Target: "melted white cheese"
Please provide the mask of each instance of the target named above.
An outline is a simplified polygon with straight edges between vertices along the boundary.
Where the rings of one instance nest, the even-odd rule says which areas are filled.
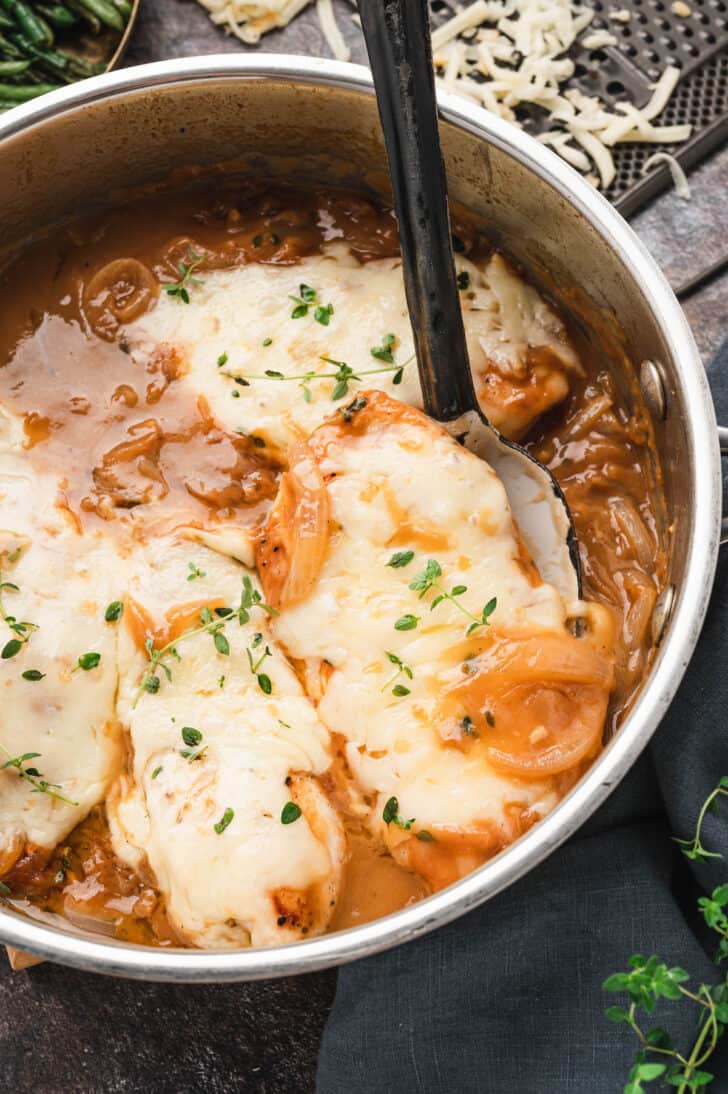
[[[182,938],[195,945],[229,947],[282,943],[325,929],[335,904],[344,852],[340,822],[312,777],[329,767],[328,734],[285,659],[271,641],[265,612],[253,607],[249,621],[241,626],[235,616],[224,626],[230,655],[219,653],[207,632],[178,643],[179,660],[170,659],[171,683],[160,668],[161,683],[156,695],[143,692],[134,706],[147,660],[125,624],[121,630],[119,713],[130,734],[134,765],[108,806],[116,852],[137,868],[145,859],[166,899],[169,917]],[[160,539],[135,558],[135,572],[128,594],[161,624],[168,609],[187,603],[240,604],[243,568],[203,547]],[[272,683],[270,696],[264,693],[250,667],[246,650],[257,660],[267,647],[272,651],[260,667]],[[202,734],[200,758],[184,758],[183,727],[192,727]],[[294,823],[282,824],[281,812],[290,799],[298,802],[304,813]],[[279,924],[294,895],[301,894],[302,914]],[[220,834],[215,828],[228,809],[234,812],[229,824]],[[205,576],[188,581],[190,560]]]
[[[295,658],[327,661],[334,669],[318,709],[327,726],[347,739],[347,759],[361,787],[380,796],[371,822],[381,829],[382,803],[392,794],[399,798],[401,816],[416,819],[418,827],[446,826],[464,829],[485,822],[504,823],[504,806],[515,801],[547,811],[557,799],[546,785],[507,777],[490,768],[483,756],[443,747],[435,716],[443,691],[461,672],[464,642],[471,619],[447,599],[431,610],[437,589],[421,599],[408,585],[432,557],[442,566],[441,587],[467,586],[457,601],[476,617],[494,596],[498,603],[490,621],[500,634],[516,636],[565,631],[565,608],[555,589],[545,583],[532,587],[521,565],[511,515],[503,487],[491,469],[422,416],[417,421],[386,418],[363,433],[350,432],[329,443],[318,465],[328,485],[333,532],[325,563],[312,593],[302,602],[284,609],[271,625],[276,636]],[[396,677],[410,692],[401,698],[392,695],[394,668],[387,654],[397,655],[412,671],[412,678]],[[409,550],[416,555],[404,568],[387,565],[395,551]],[[397,630],[394,623],[411,614],[419,619],[415,630]]]
[[[21,452],[19,441],[22,431],[18,422],[1,415],[0,460],[0,563],[3,581],[18,588],[2,588],[4,613],[35,625],[17,655],[0,659],[0,688],[5,714],[0,732],[0,769],[9,759],[38,752],[21,766],[41,772],[35,780],[45,779],[66,802],[37,790],[11,766],[0,771],[0,875],[26,850],[53,848],[105,795],[120,763],[121,745],[115,714],[116,668],[116,626],[103,621],[107,603],[118,598],[124,587],[124,564],[110,539],[80,535],[56,505],[57,484],[31,472]],[[77,667],[79,657],[88,651],[101,654],[99,666],[86,671]],[[0,621],[1,647],[16,637],[5,621]],[[44,674],[41,680],[25,680],[21,674],[32,669]]]
[[[179,349],[191,368],[183,382],[205,396],[216,418],[228,428],[257,433],[282,448],[311,432],[334,408],[335,378],[300,380],[309,372],[331,376],[343,360],[362,380],[349,380],[347,393],[337,399],[349,398],[363,387],[376,388],[419,408],[422,402],[399,259],[376,260],[361,266],[341,244],[331,246],[326,255],[306,258],[295,266],[278,267],[256,263],[228,270],[207,272],[191,293],[189,305],[163,292],[153,308],[127,331],[132,343],[171,343]],[[469,288],[461,294],[471,365],[479,386],[491,369],[522,381],[529,376],[528,348],[547,346],[553,350],[553,361],[537,382],[554,388],[535,408],[501,404],[480,390],[484,409],[496,426],[508,435],[519,436],[532,420],[566,395],[569,387],[563,373],[580,372],[579,361],[566,338],[562,323],[541,297],[496,254],[482,270],[459,256],[458,268],[469,277]],[[306,315],[293,319],[291,314],[303,284],[318,294]],[[371,355],[386,335],[395,335],[394,365]],[[326,326],[314,318],[316,306],[333,306]],[[237,385],[230,376],[246,377],[248,386]],[[398,366],[403,368],[401,383],[394,384]],[[277,372],[286,379],[267,378],[266,371]],[[228,359],[221,368],[216,364],[222,355]]]
[[[9,757],[39,753],[28,761],[69,803],[38,792],[12,768],[0,771],[0,876],[27,847],[52,848],[104,798],[118,856],[156,882],[180,938],[207,948],[275,944],[326,930],[336,902],[346,850],[340,822],[317,780],[330,766],[329,729],[346,736],[348,760],[361,789],[378,798],[371,824],[391,841],[381,821],[382,801],[396,793],[403,815],[417,817],[417,826],[503,824],[508,802],[546,812],[555,798],[545,783],[518,783],[458,749],[444,749],[433,725],[438,698],[458,667],[451,659],[469,621],[449,602],[430,612],[407,585],[430,556],[441,562],[444,586],[467,585],[463,600],[477,614],[494,595],[499,600],[494,622],[504,634],[564,629],[564,605],[550,586],[531,587],[522,570],[505,493],[493,471],[423,419],[387,427],[330,447],[320,469],[328,476],[334,534],[319,582],[308,599],[271,622],[260,608],[252,609],[249,622],[224,624],[231,652],[222,654],[206,632],[179,642],[179,660],[169,657],[156,694],[138,691],[148,660],[133,629],[132,599],[159,628],[179,605],[239,604],[244,562],[253,565],[251,542],[235,527],[178,529],[177,538],[122,542],[103,529],[80,534],[70,515],[58,506],[58,482],[31,469],[20,421],[0,420],[0,553],[4,578],[19,588],[3,590],[5,612],[38,625],[17,656],[0,660],[0,678],[8,710],[0,740]],[[221,426],[261,436],[284,449],[308,435],[357,392],[376,388],[417,407],[421,401],[399,261],[387,259],[362,266],[341,245],[292,267],[250,266],[206,273],[186,304],[162,292],[154,309],[126,331],[134,353],[168,342],[180,349],[190,369],[178,382],[205,399]],[[462,299],[471,360],[478,376],[494,370],[507,379],[529,379],[529,349],[548,345],[554,356],[545,379],[562,398],[565,373],[580,368],[560,323],[538,295],[496,257],[482,271],[462,259],[458,265],[471,279]],[[273,637],[310,669],[334,666],[317,713]],[[388,650],[413,668],[409,696],[392,696]],[[333,400],[336,379],[299,379],[308,373],[335,372],[344,361],[359,377]],[[486,405],[500,428],[521,430],[525,411]],[[318,294],[305,316],[290,317],[302,283]],[[248,664],[268,646],[272,652],[260,668],[273,684],[267,695]],[[184,757],[183,727],[202,733],[200,758]],[[386,567],[392,552],[411,546],[418,558],[405,570]],[[129,595],[119,623],[104,622],[105,606]],[[409,612],[422,617],[416,631],[395,631],[393,622]],[[394,366],[371,355],[392,334]],[[101,664],[87,672],[76,667],[80,655],[99,652]],[[292,800],[303,812],[293,823],[281,823],[282,809]],[[328,325],[316,321],[314,307],[330,305]],[[44,673],[40,681],[23,680],[26,668]],[[250,377],[243,387],[224,373]],[[215,830],[228,811],[233,815],[222,831]],[[273,369],[289,379],[265,377]],[[191,579],[190,562],[202,572]]]

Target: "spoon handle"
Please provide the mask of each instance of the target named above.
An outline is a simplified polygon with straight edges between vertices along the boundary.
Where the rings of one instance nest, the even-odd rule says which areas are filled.
[[[359,0],[359,12],[372,70],[388,158],[403,261],[404,280],[426,413],[442,422],[453,420],[477,405],[469,363],[453,258],[445,173],[439,139],[427,0]]]

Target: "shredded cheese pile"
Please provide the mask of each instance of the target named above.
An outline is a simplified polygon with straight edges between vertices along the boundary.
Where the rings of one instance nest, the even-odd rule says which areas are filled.
[[[588,30],[594,12],[573,6],[572,0],[476,0],[432,33],[433,56],[439,87],[459,94],[519,126],[518,107],[535,106],[546,112],[550,127],[536,138],[550,147],[594,184],[606,189],[614,180],[616,171],[612,150],[619,143],[677,144],[691,137],[691,125],[655,125],[675,89],[681,72],[668,66],[654,86],[651,99],[641,110],[627,100],[617,103],[613,111],[598,98],[565,86],[576,70],[573,61],[565,54],[578,39],[588,50],[615,45],[618,39],[604,29]],[[312,0],[199,0],[213,20],[247,43],[256,43],[265,32],[289,23]],[[332,0],[315,0],[322,31],[336,59],[349,60],[350,53],[335,19]],[[615,9],[608,18],[623,23],[630,12]]]
[[[257,44],[263,34],[284,27],[306,7],[310,4],[312,0],[264,0],[260,2],[253,0],[199,0],[214,23],[221,26],[247,44]],[[332,0],[316,0],[321,29],[336,60],[349,61],[350,51],[344,40],[335,18]]]
[[[549,129],[537,136],[541,142],[549,145],[574,167],[588,175],[595,165],[601,187],[608,188],[616,174],[611,148],[622,142],[679,143],[691,135],[691,125],[660,126],[653,123],[663,111],[679,79],[679,69],[668,66],[653,88],[651,100],[641,109],[626,101],[617,104],[613,112],[598,97],[590,97],[575,89],[561,89],[574,73],[574,62],[564,55],[593,20],[593,12],[572,7],[570,0],[477,0],[433,33],[433,53],[440,86],[463,95],[510,122],[520,124],[515,110],[529,103],[545,110],[549,118]],[[593,31],[581,40],[588,49],[614,44],[614,40],[606,31]]]

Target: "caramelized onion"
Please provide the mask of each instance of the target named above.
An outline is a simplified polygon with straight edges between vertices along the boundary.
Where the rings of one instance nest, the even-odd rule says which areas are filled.
[[[626,539],[631,549],[630,553],[636,558],[641,568],[649,574],[653,569],[656,549],[656,545],[649,533],[636,507],[629,498],[622,496],[615,496],[610,499],[610,509],[613,523]]]
[[[306,443],[291,448],[289,470],[282,475],[277,497],[256,548],[256,562],[267,602],[276,608],[285,607],[305,599],[315,584],[324,561],[328,544],[329,500],[315,457]]]
[[[114,339],[121,325],[132,321],[149,309],[159,292],[159,286],[154,276],[147,266],[135,259],[121,258],[110,262],[99,270],[84,288],[83,297],[84,311],[89,324],[96,335],[108,341]]]
[[[476,674],[480,677],[496,677],[501,684],[521,683],[554,684],[593,684],[611,690],[613,679],[611,663],[588,642],[570,636],[547,633],[538,637],[497,639],[480,654],[474,664]]]
[[[499,700],[493,701],[495,726],[487,726],[483,731],[488,761],[498,770],[526,778],[551,776],[569,769],[596,752],[601,739],[609,693],[599,687],[582,685],[573,687],[551,687],[517,686]]]
[[[608,700],[615,679],[611,659],[587,639],[577,639],[568,634],[545,634],[540,637],[497,639],[463,666],[465,678],[448,691],[442,701],[438,724],[443,741],[461,748],[463,735],[452,731],[467,718],[474,732],[467,737],[468,747],[483,747],[488,761],[495,769],[524,778],[548,777],[569,770],[596,751],[600,742]]]

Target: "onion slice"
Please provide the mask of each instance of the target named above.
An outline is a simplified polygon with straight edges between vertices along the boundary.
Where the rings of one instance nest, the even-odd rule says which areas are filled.
[[[276,610],[305,600],[316,583],[326,555],[329,533],[329,498],[314,455],[306,442],[292,446],[289,456],[289,470],[282,475],[278,495],[256,546],[256,563],[267,601]]]

